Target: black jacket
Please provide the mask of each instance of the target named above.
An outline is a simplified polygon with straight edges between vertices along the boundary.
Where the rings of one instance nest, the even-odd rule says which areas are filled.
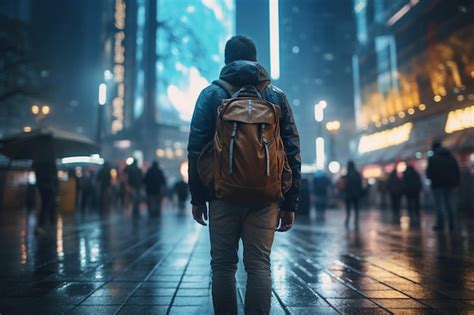
[[[166,179],[164,175],[162,170],[160,168],[152,166],[147,172],[144,177],[143,181],[145,185],[145,189],[147,194],[158,194],[164,191],[164,189],[166,186]]]
[[[197,166],[197,160],[205,145],[213,139],[215,131],[217,109],[223,99],[229,98],[228,93],[218,85],[212,84],[202,91],[197,101],[192,119],[188,145],[189,175],[189,182],[191,194],[191,204],[196,205],[201,205],[213,198],[206,189],[199,177]],[[285,199],[280,207],[287,211],[296,211],[299,197],[301,174],[301,165],[299,135],[290,106],[284,92],[270,83],[262,94],[263,98],[280,107],[282,115],[280,119],[281,136],[285,146],[286,152],[293,175],[293,181],[291,189],[284,195]],[[255,62],[239,60],[226,65],[221,71],[220,78],[234,86],[255,85],[261,82],[270,80],[268,74],[262,66]]]
[[[411,166],[408,166],[405,172],[404,171],[402,182],[403,180],[403,190],[405,194],[409,197],[414,197],[420,194],[420,193],[422,189],[422,183],[421,178],[417,171]]]
[[[459,185],[460,177],[460,173],[458,164],[456,160],[451,153],[451,152],[444,148],[440,148],[434,152],[433,156],[429,158],[428,165],[426,173],[427,177],[431,180],[431,188],[453,188]]]
[[[345,196],[346,200],[352,200],[361,198],[363,193],[362,180],[360,173],[356,170],[355,169],[353,170],[348,170],[348,172],[344,177],[346,181]]]

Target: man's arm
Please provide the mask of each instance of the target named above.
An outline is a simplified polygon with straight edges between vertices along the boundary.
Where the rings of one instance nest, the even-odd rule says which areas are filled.
[[[215,91],[211,90],[211,86],[202,91],[196,103],[191,123],[188,145],[188,159],[189,167],[188,171],[189,181],[189,187],[191,194],[191,203],[195,206],[201,206],[205,204],[208,198],[205,186],[199,176],[197,165],[198,159],[205,145],[213,138],[215,131],[215,123],[217,106],[220,100],[215,95]]]
[[[296,211],[298,204],[300,191],[301,171],[300,142],[299,135],[292,111],[285,95],[282,92],[281,97],[281,112],[282,114],[280,124],[281,131],[280,132],[285,148],[289,164],[292,171],[292,185],[289,191],[284,195],[285,199],[280,208],[285,211]]]

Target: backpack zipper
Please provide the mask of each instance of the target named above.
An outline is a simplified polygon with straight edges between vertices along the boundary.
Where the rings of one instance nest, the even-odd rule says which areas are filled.
[[[229,175],[232,175],[233,173],[233,168],[234,152],[234,148],[237,131],[237,122],[234,122],[232,131],[230,144],[229,155]]]
[[[270,176],[270,167],[269,150],[268,143],[265,137],[265,130],[266,126],[265,124],[261,124],[261,134],[262,142],[264,146],[265,150],[266,164],[266,176]]]

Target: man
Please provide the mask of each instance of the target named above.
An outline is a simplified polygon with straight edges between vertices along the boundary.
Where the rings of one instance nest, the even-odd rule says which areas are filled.
[[[58,189],[57,170],[54,158],[50,159],[38,160],[33,160],[33,167],[36,178],[36,182],[41,198],[41,209],[39,217],[38,224],[36,231],[40,234],[45,232],[44,228],[48,225],[54,226],[56,219],[56,197]]]
[[[35,231],[39,234],[44,234],[46,226],[54,226],[56,222],[56,197],[59,185],[57,175],[57,169],[54,151],[54,148],[51,137],[44,136],[39,139],[36,151],[37,154],[33,160],[33,164],[32,166],[35,173],[37,187],[41,197],[41,209],[38,220],[38,225]]]
[[[97,174],[97,180],[99,192],[99,207],[101,212],[107,212],[110,210],[111,202],[111,188],[112,182],[111,171],[111,167],[109,162],[105,161],[102,167]]]
[[[139,209],[141,193],[141,187],[143,180],[143,175],[141,170],[138,166],[138,162],[134,158],[133,162],[125,167],[124,172],[127,177],[127,183],[131,191],[132,207],[132,211],[134,215],[139,215]]]
[[[248,277],[245,301],[245,314],[270,314],[271,286],[270,255],[275,230],[283,232],[289,230],[294,222],[294,212],[297,207],[300,183],[300,171],[301,165],[298,133],[291,109],[284,93],[272,84],[268,84],[270,80],[264,68],[256,62],[257,56],[255,44],[248,38],[240,35],[231,38],[225,45],[225,66],[220,73],[220,79],[237,88],[250,85],[255,86],[265,83],[266,88],[261,93],[262,97],[281,108],[280,127],[280,134],[292,172],[292,186],[284,195],[284,201],[279,204],[275,203],[246,205],[216,199],[206,188],[199,176],[197,167],[198,159],[204,148],[215,136],[217,109],[223,99],[232,97],[226,89],[214,83],[202,91],[197,101],[192,121],[188,147],[189,169],[189,179],[193,217],[200,224],[205,225],[208,218],[208,210],[206,202],[210,202],[209,217],[211,248],[212,288],[214,310],[216,314],[237,314],[237,304],[235,284],[235,275],[238,259],[237,253],[239,240],[243,239],[244,253],[244,262]]]
[[[346,210],[345,226],[348,228],[351,214],[351,209],[354,208],[354,224],[356,228],[358,228],[359,220],[359,202],[363,192],[362,181],[360,173],[357,170],[353,161],[349,161],[347,165],[347,173],[342,179],[342,188],[345,196]]]
[[[323,171],[317,171],[313,180],[313,189],[315,197],[315,206],[317,214],[324,214],[327,206],[328,192],[329,187],[330,188],[331,184],[330,180]]]
[[[410,217],[415,223],[419,223],[420,201],[420,194],[422,190],[422,182],[420,174],[418,173],[412,165],[408,165],[407,168],[403,174],[402,182],[403,184],[403,191],[406,197],[407,201],[407,206]]]
[[[144,179],[145,188],[147,196],[148,211],[150,215],[160,215],[163,196],[166,189],[166,179],[164,174],[162,170],[159,166],[157,161],[154,161],[149,169],[146,173]]]
[[[432,150],[433,154],[429,159],[426,174],[427,174],[427,178],[431,180],[431,186],[435,200],[437,212],[437,222],[433,229],[436,230],[444,230],[444,215],[448,216],[449,229],[454,229],[454,218],[452,200],[453,189],[459,185],[460,177],[460,173],[458,163],[449,150],[442,147],[441,142],[435,140],[432,145]]]

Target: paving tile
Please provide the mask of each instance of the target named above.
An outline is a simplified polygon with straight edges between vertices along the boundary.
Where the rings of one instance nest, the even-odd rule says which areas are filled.
[[[170,310],[170,315],[194,315],[211,314],[212,310],[211,305],[204,305],[200,306],[173,306]]]
[[[118,305],[110,306],[98,305],[94,306],[84,305],[85,306],[80,305],[73,309],[69,314],[76,315],[84,315],[97,314],[106,315],[110,314],[111,315],[115,313],[118,309],[119,307]]]
[[[343,298],[339,299],[334,299],[330,298],[332,299],[327,299],[328,302],[337,309],[339,310],[353,308],[355,309],[360,308],[380,308],[380,307],[372,302],[368,299],[359,298],[355,299],[347,299]]]
[[[87,298],[80,304],[83,305],[119,305],[126,300],[126,296],[91,296]]]
[[[383,298],[374,298],[373,301],[381,305],[386,308],[395,309],[399,309],[397,308],[404,309],[426,308],[428,307],[414,300],[405,298],[389,298],[391,299]]]
[[[126,305],[120,310],[119,314],[122,315],[138,315],[136,314],[145,315],[165,315],[167,311],[168,307],[168,306],[145,305]]]
[[[173,306],[198,306],[206,303],[210,303],[212,301],[211,300],[209,296],[193,297],[185,296],[187,297],[181,296],[177,296],[173,302]]]
[[[129,305],[169,305],[173,297],[169,296],[132,296],[127,302],[126,304]]]
[[[373,291],[362,291],[363,294],[370,298],[385,298],[390,299],[403,298],[407,298],[407,296],[400,292],[392,290],[393,291],[387,290],[378,291],[380,290],[375,290]]]
[[[418,308],[412,309],[402,309],[396,308],[398,309],[389,309],[390,312],[396,315],[441,315],[443,314],[429,309],[422,309]]]
[[[141,287],[134,292],[133,296],[172,296],[176,293],[176,289],[172,288],[165,288],[145,287]]]
[[[339,314],[337,311],[332,308],[328,307],[288,307],[289,311],[293,314],[298,315],[316,315],[320,314],[322,315],[329,314],[327,315],[335,314]]]
[[[177,295],[178,297],[182,296],[189,297],[194,297],[209,296],[211,293],[209,289],[182,289],[181,288],[177,291]]]

